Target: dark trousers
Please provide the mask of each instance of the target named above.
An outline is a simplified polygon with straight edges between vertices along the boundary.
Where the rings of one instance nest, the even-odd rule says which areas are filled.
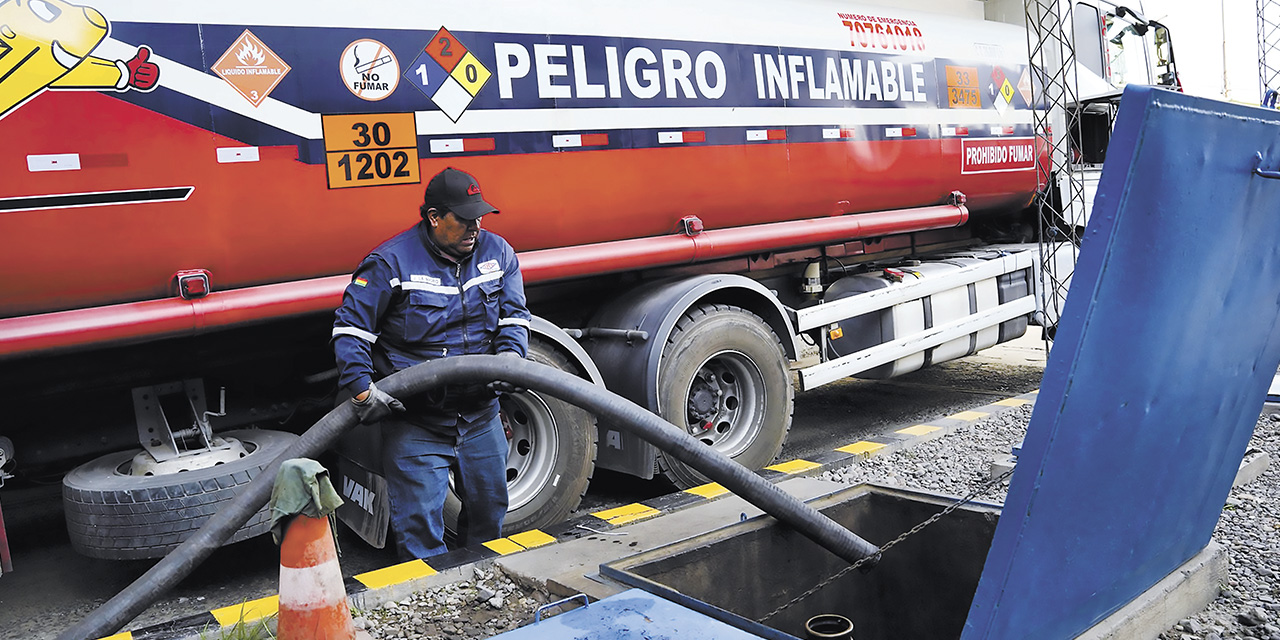
[[[383,460],[390,501],[390,527],[400,555],[403,559],[424,558],[445,553],[443,508],[448,490],[449,472],[453,471],[455,492],[462,502],[462,511],[458,525],[458,543],[462,547],[499,538],[508,504],[506,477],[507,440],[499,417],[495,412],[494,418],[469,425],[459,424],[459,435],[445,435],[390,417],[383,421]]]

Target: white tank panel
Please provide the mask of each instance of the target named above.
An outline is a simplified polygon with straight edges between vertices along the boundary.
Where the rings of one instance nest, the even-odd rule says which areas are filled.
[[[997,279],[992,278],[980,281],[974,284],[975,291],[976,311],[986,311],[999,305],[999,284]],[[977,334],[975,348],[971,353],[990,347],[997,343],[999,339],[999,325],[980,330]],[[983,259],[968,257],[948,259],[948,262],[967,267],[983,263]]]
[[[970,315],[970,302],[967,285],[934,294],[930,298],[932,326],[942,325]],[[970,350],[971,338],[967,335],[942,344],[932,350],[931,362],[936,363],[967,355]],[[924,263],[912,269],[927,278],[936,277],[959,270],[961,266],[940,262]]]
[[[981,311],[991,309],[999,305],[999,289],[997,280],[992,278],[975,282],[977,309]],[[996,344],[999,338],[999,324],[977,332],[976,350],[980,351]]]
[[[891,321],[893,325],[893,335],[898,338],[922,332],[925,328],[923,304],[919,299],[893,306],[891,312]],[[888,368],[886,377],[893,377],[923,368],[925,359],[923,351],[911,355],[894,361]]]

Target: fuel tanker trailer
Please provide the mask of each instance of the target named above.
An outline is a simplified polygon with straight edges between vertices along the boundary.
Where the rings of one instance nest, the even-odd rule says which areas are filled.
[[[1031,122],[1035,76],[1022,27],[982,19],[983,2],[915,2],[943,13],[827,1],[581,2],[172,2],[156,0],[0,0],[0,379],[0,475],[31,482],[61,480],[68,530],[78,551],[102,558],[154,557],[174,547],[296,437],[311,416],[337,400],[330,339],[333,311],[362,256],[415,221],[427,178],[450,165],[474,174],[502,212],[484,221],[517,249],[533,313],[530,359],[569,371],[628,397],[743,464],[758,469],[777,457],[790,427],[794,393],[849,376],[891,377],[1018,337],[1035,315],[1035,257],[1017,242],[1032,239],[1027,206],[1053,180]],[[703,476],[635,437],[555,398],[532,391],[504,397],[512,532],[560,521],[577,505],[596,467],[695,486]],[[386,514],[373,429],[364,428],[339,449],[345,521],[380,545]],[[1116,94],[1115,47],[1147,47],[1133,12],[1082,2],[1094,13],[1080,23],[1100,52],[1095,81]],[[246,523],[234,541],[267,531],[266,512]],[[399,286],[412,299],[428,286],[415,280]]]

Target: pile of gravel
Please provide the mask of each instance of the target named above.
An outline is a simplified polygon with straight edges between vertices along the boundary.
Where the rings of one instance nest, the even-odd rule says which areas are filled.
[[[1232,490],[1212,538],[1229,549],[1230,575],[1219,596],[1201,613],[1183,620],[1159,635],[1160,640],[1223,640],[1235,638],[1258,638],[1280,640],[1280,539],[1275,533],[1280,527],[1280,471],[1272,463],[1255,481]],[[919,444],[910,449],[868,459],[846,468],[824,472],[822,478],[849,484],[871,482],[964,497],[990,479],[992,461],[1008,456],[1011,446],[1021,442],[1032,410],[1029,405],[959,428],[941,438]],[[1257,424],[1246,459],[1264,453],[1273,461],[1280,461],[1280,416],[1263,416]],[[1003,503],[1008,485],[1000,483],[979,494],[979,501]]]
[[[414,594],[398,602],[390,602],[370,611],[356,612],[355,627],[366,630],[377,640],[419,639],[466,640],[474,638],[488,638],[532,622],[532,612],[551,600],[546,592],[516,583],[494,568],[472,567],[473,577]]]
[[[942,437],[916,444],[910,448],[864,460],[851,466],[824,472],[822,478],[851,485],[866,482],[896,486],[956,496],[966,496],[990,479],[991,461],[1008,456],[1012,445],[1022,442],[1033,405],[1025,405],[959,428]],[[978,500],[1003,504],[1008,485],[1000,482],[979,495]]]

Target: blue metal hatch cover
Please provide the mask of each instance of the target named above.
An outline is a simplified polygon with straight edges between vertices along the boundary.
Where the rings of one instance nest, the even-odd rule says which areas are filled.
[[[1218,102],[1143,86],[1126,90],[1063,315],[1007,499],[963,633],[962,639],[1065,639],[1081,633],[1169,574],[1208,544],[1280,360],[1280,172],[1280,112]]]
[[[496,636],[492,640],[760,640],[758,636],[743,631],[717,620],[639,589],[631,589],[590,604]]]

